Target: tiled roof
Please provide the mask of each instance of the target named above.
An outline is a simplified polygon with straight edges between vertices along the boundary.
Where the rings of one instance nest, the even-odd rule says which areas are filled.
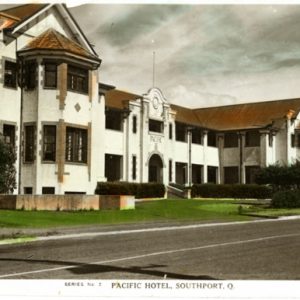
[[[5,26],[1,25],[0,29],[7,28],[11,28],[15,26],[24,21],[42,9],[48,5],[49,4],[25,4],[27,5],[23,5],[14,7],[4,10],[0,11],[0,20],[6,21],[5,24]],[[7,21],[9,19],[14,21],[8,22]]]
[[[189,124],[196,125],[205,128],[223,131],[260,128],[266,127],[272,124],[273,121],[280,119],[296,117],[300,110],[300,99],[289,99],[285,100],[281,100],[264,102],[233,105],[198,109],[186,109],[172,105],[171,108],[177,111],[176,120]]]
[[[273,121],[280,119],[296,117],[300,110],[300,99],[289,99],[285,100],[282,100],[243,104],[197,109],[190,109],[171,104],[171,108],[177,112],[176,117],[176,121],[201,127],[221,131],[225,131],[246,129],[263,128],[271,125]]]
[[[194,111],[191,109],[184,107],[176,105],[171,104],[171,109],[175,111],[176,113],[176,121],[183,123],[192,125],[199,126],[199,121]]]
[[[136,100],[143,97],[140,95],[135,94],[119,90],[113,89],[108,91],[105,94],[105,104],[106,106],[111,108],[122,109],[128,106],[129,101],[134,100]]]
[[[69,52],[81,56],[99,60],[99,58],[89,52],[77,43],[73,41],[54,29],[50,28],[32,40],[23,48],[18,52],[23,52],[37,49],[42,50],[59,50]]]

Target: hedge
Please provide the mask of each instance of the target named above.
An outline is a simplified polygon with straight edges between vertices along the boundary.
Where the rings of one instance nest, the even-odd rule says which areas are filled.
[[[155,198],[164,197],[165,191],[165,185],[158,183],[139,183],[119,182],[98,182],[96,187],[95,194],[102,195],[133,195],[137,198]]]
[[[274,208],[300,208],[300,190],[289,190],[285,191],[280,191],[274,194],[272,199],[271,204]]]
[[[253,184],[196,184],[192,186],[192,197],[215,198],[225,198],[252,199],[250,198],[257,199],[267,199],[272,197],[272,189],[266,186]]]
[[[300,162],[298,161],[288,166],[286,165],[281,166],[280,164],[271,165],[265,168],[262,168],[257,174],[255,179],[257,184],[268,184],[273,187],[274,191],[283,190],[296,189],[294,188],[300,189]]]

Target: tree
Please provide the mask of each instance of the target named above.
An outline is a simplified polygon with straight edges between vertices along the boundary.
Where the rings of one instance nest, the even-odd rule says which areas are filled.
[[[277,164],[269,166],[260,170],[256,177],[256,183],[261,184],[268,184],[272,186],[274,191],[296,189],[300,189],[300,162],[298,161],[288,166],[286,165],[280,166],[282,165]]]
[[[15,149],[10,145],[4,143],[3,138],[0,134],[0,194],[3,193],[12,193],[13,191],[16,187],[16,167],[15,169],[16,154]]]

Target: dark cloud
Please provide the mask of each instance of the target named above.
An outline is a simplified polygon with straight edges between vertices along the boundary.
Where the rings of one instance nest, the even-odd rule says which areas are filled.
[[[117,16],[105,24],[100,25],[97,29],[97,33],[103,38],[113,45],[116,46],[123,46],[155,30],[176,16],[184,13],[191,8],[191,6],[185,5],[141,5],[137,6],[134,6],[131,13]]]
[[[300,59],[288,59],[280,61],[279,61],[276,63],[275,64],[276,69],[283,68],[292,68],[290,67],[300,66]]]

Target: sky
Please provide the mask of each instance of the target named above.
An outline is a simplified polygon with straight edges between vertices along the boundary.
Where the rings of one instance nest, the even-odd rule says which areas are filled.
[[[100,71],[100,80],[121,89],[141,94],[146,93],[153,85],[153,54],[155,50],[155,77],[154,86],[160,88],[169,102],[191,107],[215,106],[245,102],[255,102],[300,97],[300,5],[145,5],[140,4],[114,5],[89,4],[70,8],[72,13],[95,48],[103,61]]]
[[[168,101],[182,106],[195,107],[215,106],[247,102],[256,102],[300,97],[300,5],[227,5],[223,4],[215,5],[200,4],[196,5],[130,4],[87,4],[76,6],[70,5],[69,9],[96,50],[102,60],[100,71],[100,81],[134,93],[145,94],[153,85],[153,59],[155,51],[154,86],[160,88]]]

